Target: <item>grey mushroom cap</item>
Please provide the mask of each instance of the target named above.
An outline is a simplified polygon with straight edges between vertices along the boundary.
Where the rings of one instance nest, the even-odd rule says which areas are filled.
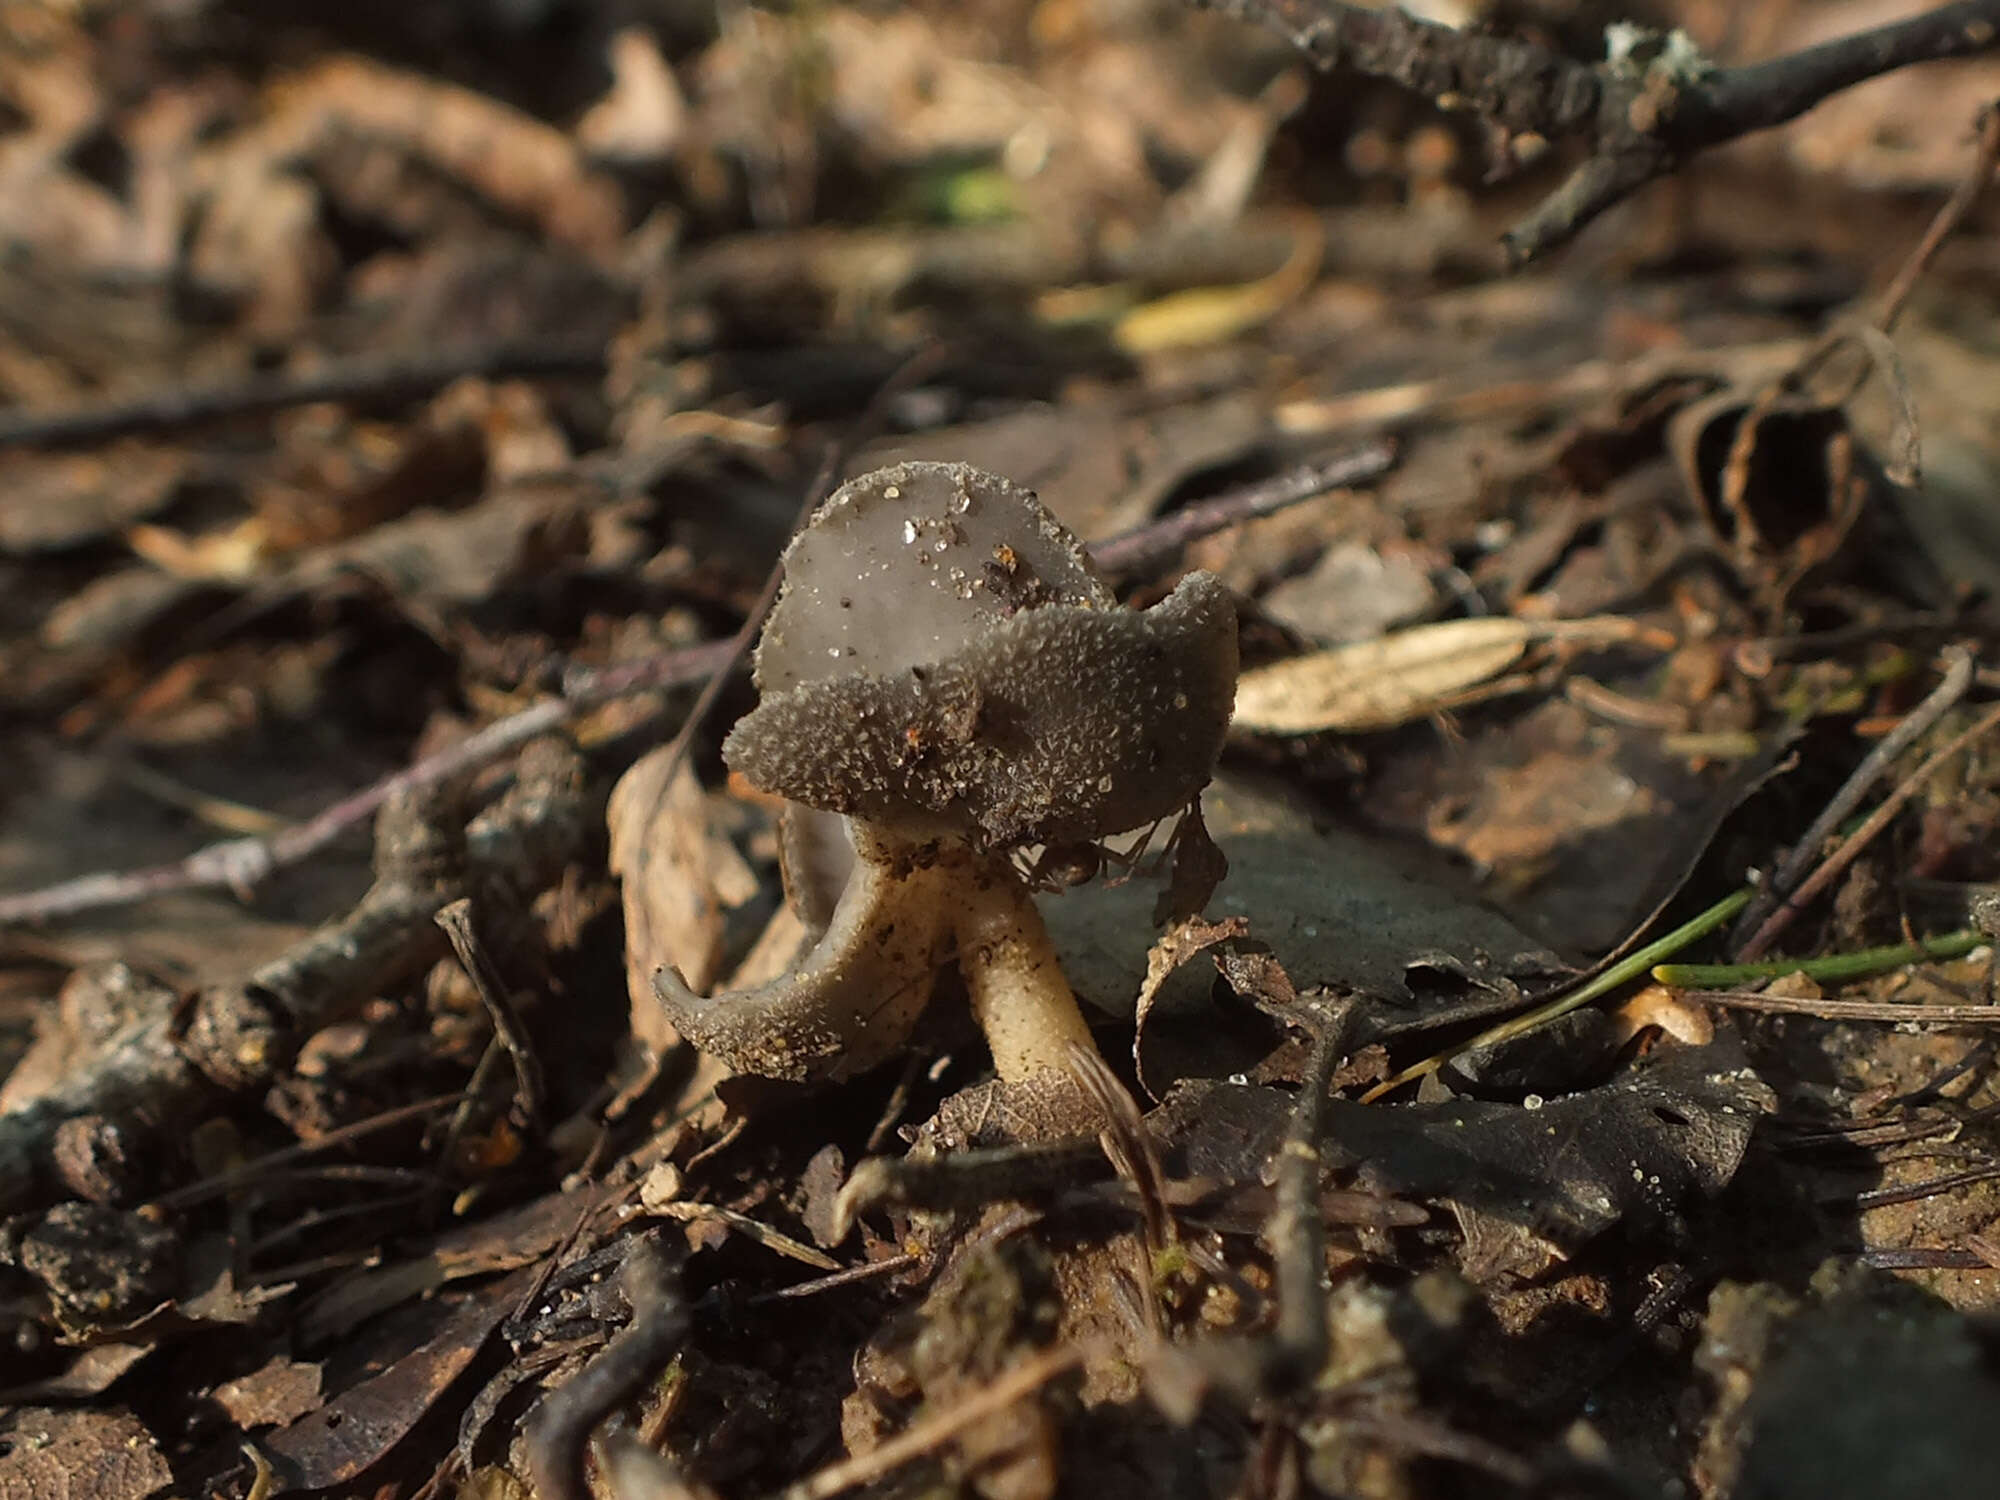
[[[1113,610],[1117,602],[1074,535],[1055,521],[1030,490],[963,463],[911,462],[876,470],[844,484],[817,510],[783,555],[784,585],[760,636],[755,662],[756,686],[766,696],[863,670],[885,677],[943,660],[984,634],[991,624],[1028,608],[1054,605]]]
[[[1074,540],[1026,491],[965,465],[905,464],[862,477],[836,493],[786,555],[787,581],[757,656],[762,702],[730,733],[723,750],[728,763],[761,789],[821,810],[854,816],[907,840],[956,839],[982,851],[1089,841],[1168,817],[1190,803],[1208,781],[1228,724],[1237,672],[1236,616],[1228,590],[1210,574],[1190,574],[1168,598],[1143,613],[1118,608]]]

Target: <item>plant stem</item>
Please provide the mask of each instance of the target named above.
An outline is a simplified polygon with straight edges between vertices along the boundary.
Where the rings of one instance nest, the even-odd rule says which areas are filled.
[[[1990,941],[1984,934],[1968,930],[1905,944],[1871,948],[1813,959],[1777,959],[1738,964],[1706,965],[1660,965],[1651,969],[1653,980],[1676,989],[1720,989],[1797,972],[1819,982],[1841,982],[1866,977],[1928,958],[1939,959],[1959,957]]]

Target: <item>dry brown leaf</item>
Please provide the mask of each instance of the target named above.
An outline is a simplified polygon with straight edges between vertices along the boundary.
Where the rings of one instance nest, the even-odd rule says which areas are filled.
[[[615,34],[605,50],[613,84],[605,96],[590,108],[577,123],[576,137],[593,156],[625,163],[645,163],[668,159],[685,134],[689,110],[677,79],[650,30],[630,26]]]
[[[1536,639],[1607,643],[1635,638],[1634,623],[1618,617],[1537,623],[1510,617],[1485,617],[1418,626],[1379,639],[1308,654],[1245,672],[1239,683],[1233,723],[1239,728],[1265,733],[1358,732],[1388,729],[1446,709],[1452,696],[1490,678],[1512,665]]]
[[[276,1357],[254,1372],[217,1386],[210,1395],[238,1427],[248,1428],[292,1423],[318,1406],[322,1400],[321,1365]]]
[[[1989,55],[1953,59],[1872,78],[1832,95],[1790,129],[1743,143],[1738,154],[1784,155],[1797,165],[1867,191],[1915,191],[1950,188],[1965,173],[1972,120],[2000,91],[2000,61]],[[1934,0],[1827,0],[1810,6],[1774,8],[1777,26],[1767,43],[1769,57],[1813,46],[1907,19],[1934,8]]]
[[[160,510],[173,496],[190,467],[186,453],[127,442],[99,451],[80,453],[14,452],[0,459],[0,552],[22,555],[61,550],[89,543]]]
[[[1161,936],[1147,953],[1147,972],[1136,1002],[1133,1047],[1134,1068],[1143,1086],[1157,1099],[1160,1094],[1145,1077],[1141,1051],[1148,1017],[1168,977],[1178,968],[1218,943],[1244,936],[1251,929],[1248,917],[1229,916],[1218,922],[1208,922],[1197,914],[1182,921]]]
[[[273,88],[271,117],[255,129],[238,133],[199,161],[200,176],[218,187],[233,177],[270,175],[316,153],[340,136],[392,143],[473,189],[502,211],[536,222],[551,239],[588,253],[609,254],[623,232],[623,207],[615,184],[586,168],[576,144],[561,132],[489,96],[351,55],[332,57]]]
[[[620,778],[609,803],[610,869],[620,878],[627,934],[626,964],[633,1033],[643,1043],[659,1052],[679,1041],[655,996],[652,975],[665,964],[677,968],[696,992],[705,992],[718,976],[727,909],[742,905],[758,893],[757,877],[727,838],[712,829],[702,788],[684,761],[676,771],[671,746],[659,747],[638,761]]]

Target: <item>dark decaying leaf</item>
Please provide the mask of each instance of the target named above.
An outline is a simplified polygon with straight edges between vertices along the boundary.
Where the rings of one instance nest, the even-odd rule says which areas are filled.
[[[1564,961],[1482,902],[1466,881],[1454,881],[1438,861],[1422,861],[1403,846],[1313,824],[1311,810],[1224,775],[1203,796],[1204,819],[1231,872],[1208,905],[1211,920],[1248,919],[1247,939],[1270,952],[1299,989],[1332,988],[1368,995],[1373,1003],[1362,1021],[1365,1042],[1518,1007],[1524,982],[1564,972]],[[1154,1023],[1213,1028],[1216,1015],[1207,997],[1214,977],[1200,964],[1168,971],[1149,987],[1148,957],[1131,939],[1145,929],[1159,886],[1143,878],[1119,885],[1091,884],[1042,901],[1042,911],[1078,993],[1106,1010],[1123,1012],[1141,995],[1151,994]],[[1229,1062],[1223,1073],[1253,1065],[1253,1056]]]
[[[0,1500],[144,1500],[167,1489],[174,1478],[152,1435],[133,1415],[121,1409],[67,1410],[24,1407],[0,1412]]]
[[[1647,1236],[1678,1236],[1692,1207],[1726,1187],[1771,1096],[1733,1043],[1720,1040],[1708,1047],[1671,1052],[1615,1083],[1530,1105],[1468,1099],[1406,1106],[1365,1105],[1340,1099],[1326,1101],[1323,1160],[1359,1188],[1387,1197],[1426,1200],[1450,1209],[1462,1229],[1461,1267],[1474,1281],[1540,1276],[1617,1223]],[[1290,1097],[1278,1091],[1228,1083],[1189,1083],[1172,1090],[1157,1117],[1169,1145],[1164,1156],[1170,1173],[1232,1181],[1258,1176],[1283,1137]]]
[[[80,1327],[120,1325],[163,1301],[180,1287],[181,1244],[171,1230],[136,1213],[93,1204],[60,1203],[35,1219],[10,1223],[0,1237],[0,1262],[15,1265],[42,1286],[65,1323]]]
[[[361,1381],[312,1413],[271,1434],[263,1445],[282,1478],[281,1492],[320,1489],[350,1480],[381,1460],[401,1441],[468,1366],[503,1318],[514,1308],[538,1272],[526,1267],[501,1280],[486,1285],[469,1295],[432,1339],[374,1377]]]

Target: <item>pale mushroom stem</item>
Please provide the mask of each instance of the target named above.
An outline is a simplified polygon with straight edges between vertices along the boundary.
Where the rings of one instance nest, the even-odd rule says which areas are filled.
[[[974,1016],[988,1041],[1000,1079],[1015,1084],[1050,1069],[1070,1070],[1069,1049],[1073,1044],[1095,1053],[1096,1047],[1030,891],[1005,863],[984,868],[965,890],[966,903],[952,918],[957,942],[959,966]]]

